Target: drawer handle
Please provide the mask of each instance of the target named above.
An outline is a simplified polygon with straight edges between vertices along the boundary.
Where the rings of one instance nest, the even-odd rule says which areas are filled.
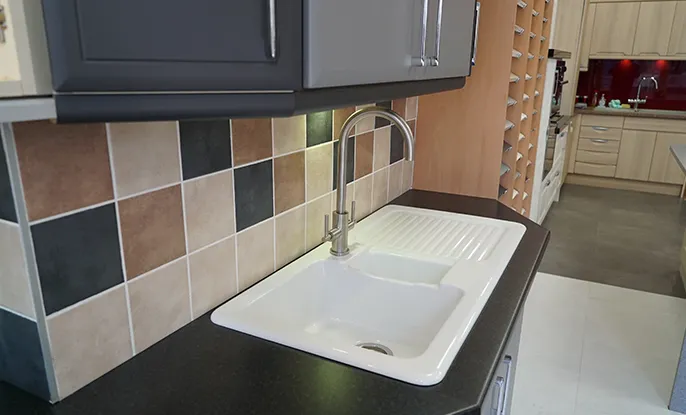
[[[477,48],[479,30],[480,10],[480,2],[476,1],[476,9],[475,20],[474,33],[473,46],[471,64],[472,66],[476,66]]]
[[[503,361],[507,367],[506,371],[505,384],[505,390],[503,408],[503,413],[507,413],[507,407],[506,409],[507,401],[507,397],[511,384],[513,372],[513,358],[509,355],[505,355]]]
[[[504,377],[498,376],[494,383],[494,388],[497,387],[498,389],[497,393],[493,394],[491,405],[491,415],[502,415],[503,413],[504,398],[505,386],[505,382]]]
[[[544,185],[546,187],[550,185],[551,184],[551,180],[550,179],[546,181]]]
[[[438,12],[436,24],[435,43],[435,55],[429,58],[429,62],[430,66],[434,66],[435,67],[439,66],[440,51],[441,39],[442,22],[443,6],[443,0],[439,0],[438,5]]]
[[[269,18],[269,29],[270,51],[270,55],[272,59],[276,59],[277,51],[277,39],[276,16],[276,6],[275,4],[276,0],[268,0]]]
[[[592,126],[592,129],[596,131],[608,131],[608,128],[604,127]]]
[[[420,57],[412,57],[412,66],[425,67],[427,63],[426,60],[426,46],[427,36],[428,14],[429,0],[423,0],[422,3],[421,25],[420,38]]]
[[[557,171],[554,176],[554,177],[558,177],[560,175],[560,171]]]
[[[602,144],[608,143],[608,139],[591,139],[592,142]]]

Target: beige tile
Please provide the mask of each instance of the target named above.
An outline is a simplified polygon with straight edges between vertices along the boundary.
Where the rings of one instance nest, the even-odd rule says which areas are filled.
[[[330,193],[319,199],[312,201],[307,204],[307,231],[306,246],[308,250],[322,243],[322,238],[324,235],[324,216],[327,214],[331,215],[331,195]]]
[[[371,213],[372,207],[372,175],[369,175],[355,182],[355,190],[356,212],[359,219],[361,219]]]
[[[356,130],[356,135],[363,133],[368,132],[373,130],[375,126],[375,117],[369,117],[364,119],[357,123],[355,128]],[[375,105],[376,104],[368,104],[366,105],[356,106],[356,110]]]
[[[417,119],[418,105],[418,97],[411,97],[406,99],[406,113],[405,115],[407,120]]]
[[[276,268],[282,267],[305,252],[305,235],[306,207],[303,205],[275,219],[276,244]]]
[[[68,311],[51,316],[47,320],[54,368],[57,381],[59,398],[64,398],[132,357],[132,349],[128,319],[125,289],[122,285],[114,289],[76,306]]]
[[[46,120],[29,122],[13,123],[12,127],[14,132],[29,220],[37,220],[113,199],[113,189],[105,124],[55,124]]]
[[[388,200],[390,201],[401,195],[403,193],[403,161],[401,160],[391,165],[388,170],[389,178]]]
[[[305,202],[305,151],[300,151],[289,155],[275,158],[273,167],[274,185],[274,199],[275,214],[279,214]]]
[[[373,212],[386,204],[388,200],[388,175],[389,169],[387,168],[379,171],[373,174],[373,184],[372,207]]]
[[[19,226],[15,224],[11,224],[0,221],[0,305],[14,311],[31,318],[35,318],[35,311],[29,283],[29,279],[25,263],[25,259],[21,242]]]
[[[191,321],[186,258],[182,258],[133,281],[129,285],[129,293],[135,345],[137,354]]]
[[[269,219],[245,231],[238,234],[237,246],[238,252],[238,289],[242,291],[265,277],[274,271],[275,267],[274,260],[274,219]]]
[[[310,201],[332,190],[333,172],[333,161],[332,157],[333,143],[329,143],[311,148],[306,151],[306,178],[307,200]]]
[[[232,170],[217,174],[206,176],[199,179],[184,183],[184,193],[188,246],[191,252],[230,235],[235,232]]]
[[[374,132],[374,143],[373,166],[373,170],[376,171],[389,165],[390,159],[390,147],[391,127],[387,126]]]
[[[274,139],[274,155],[280,155],[306,148],[306,116],[303,115],[286,118],[272,118]]]
[[[347,107],[345,108],[340,108],[333,111],[333,139],[338,141],[344,122],[355,112],[356,108],[354,107]],[[355,128],[351,132],[350,136],[355,135]]]
[[[191,284],[191,293],[193,313],[193,317],[197,318],[225,301],[237,293],[235,254],[235,238],[232,237],[216,244],[190,255],[189,260]]]
[[[406,161],[402,161],[403,165],[403,182],[402,186],[403,192],[410,190],[412,188],[413,176],[413,169],[414,163],[411,161]]]
[[[143,122],[141,123],[113,123],[109,125],[111,147],[118,196],[122,197],[180,181],[179,142],[176,122]]]
[[[352,207],[352,203],[354,199],[354,181],[346,186],[346,209],[350,214]],[[337,192],[333,190],[331,197],[331,212],[335,211],[337,207]]]

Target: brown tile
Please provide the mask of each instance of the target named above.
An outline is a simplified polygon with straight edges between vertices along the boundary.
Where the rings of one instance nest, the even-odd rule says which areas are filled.
[[[392,103],[392,110],[398,113],[401,117],[405,118],[406,114],[406,104],[407,100],[404,98],[400,98],[402,99],[393,100]]]
[[[177,126],[176,122],[142,122],[140,123],[113,123],[109,125],[110,137],[118,197],[123,197],[170,184],[180,181],[179,143]]]
[[[390,201],[401,195],[403,192],[403,162],[402,160],[391,165],[388,170],[389,177],[388,200]]]
[[[181,187],[177,185],[171,187],[131,198],[119,202],[119,212],[127,279],[129,280],[180,257],[185,254],[185,248],[181,193]]]
[[[89,383],[108,372],[132,357],[133,353],[132,349],[125,290],[123,285],[96,297],[62,313],[49,317],[47,322],[53,362],[59,397],[64,398]]]
[[[235,238],[231,237],[216,244],[190,255],[189,260],[193,317],[196,318],[222,303],[237,293],[235,245]]]
[[[418,97],[411,97],[406,99],[406,113],[405,115],[407,120],[415,119],[417,118],[418,106]]]
[[[388,175],[389,169],[387,168],[374,173],[373,178],[373,188],[372,209],[373,211],[379,209],[387,203],[388,199]]]
[[[135,280],[128,285],[130,301],[131,315],[136,353],[139,353],[191,321],[190,308],[190,302],[186,259],[184,258],[167,265],[149,274]]]
[[[305,151],[295,153],[274,159],[274,172],[275,214],[278,214],[305,202]]]
[[[279,155],[306,148],[306,115],[300,115],[298,116],[283,118],[272,118],[274,137],[274,155]]]
[[[113,191],[105,124],[75,124],[59,125],[46,121],[30,122],[14,123],[13,126],[29,219],[36,220],[107,201],[113,199]]]
[[[272,156],[272,122],[270,118],[260,118],[258,119],[242,119],[232,120],[232,134],[234,166],[237,166],[248,163],[267,158]]]
[[[324,216],[331,213],[331,193],[328,193],[327,195],[316,200],[312,201],[307,204],[307,234],[306,245],[307,249],[310,249],[321,244],[324,233]]]
[[[198,179],[184,182],[184,194],[188,247],[191,252],[201,248],[218,240],[228,236],[235,232],[232,170],[216,174],[202,177]]]
[[[355,107],[347,107],[334,110],[333,115],[333,136],[334,140],[338,140],[341,132],[342,127],[347,118],[355,112]],[[355,129],[353,128],[350,135],[351,136],[355,135]]]
[[[373,166],[374,172],[389,165],[390,159],[390,149],[391,127],[388,126],[381,129],[374,131],[374,145]]]
[[[355,179],[361,178],[371,173],[373,169],[374,141],[374,132],[364,133],[355,137],[356,146],[355,157],[356,157],[355,168]]]
[[[367,175],[367,176],[355,182],[355,190],[356,212],[358,219],[361,219],[368,215],[372,210],[372,175]]]
[[[29,278],[24,258],[23,250],[20,235],[19,225],[0,221],[0,306],[19,313],[30,318],[35,318],[35,311],[34,304],[29,283]]]
[[[274,271],[275,267],[274,260],[274,220],[270,219],[245,231],[238,234],[237,244],[238,258],[238,278],[239,290],[243,290],[265,277]]]
[[[333,179],[333,160],[332,156],[333,146],[332,142],[325,144],[310,148],[306,152],[306,176],[307,178],[306,189],[307,201],[312,200],[326,193],[331,191]]]
[[[306,206],[301,206],[275,219],[276,247],[276,268],[280,268],[305,252],[305,238]]]

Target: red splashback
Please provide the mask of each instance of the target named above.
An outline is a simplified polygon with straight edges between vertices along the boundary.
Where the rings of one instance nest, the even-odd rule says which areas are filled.
[[[589,60],[589,71],[580,73],[576,96],[588,96],[587,102],[590,106],[594,92],[598,91],[599,99],[604,92],[607,102],[613,99],[620,99],[624,105],[627,100],[636,96],[639,81],[642,76],[653,76],[659,81],[659,89],[656,91],[652,82],[645,81],[641,93],[641,98],[647,97],[647,102],[639,106],[643,108],[677,110],[686,110],[686,61],[646,60]]]

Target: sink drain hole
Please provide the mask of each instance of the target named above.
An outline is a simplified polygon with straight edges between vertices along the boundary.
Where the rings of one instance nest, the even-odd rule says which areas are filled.
[[[376,352],[386,355],[393,356],[393,353],[391,349],[383,345],[378,343],[369,342],[367,343],[361,343],[357,344],[357,347]]]

